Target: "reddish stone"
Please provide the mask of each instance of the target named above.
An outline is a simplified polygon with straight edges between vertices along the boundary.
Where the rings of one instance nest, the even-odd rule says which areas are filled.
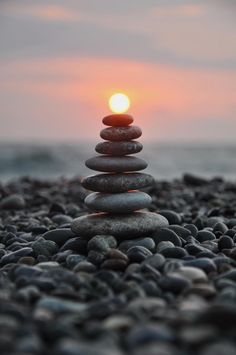
[[[132,116],[127,114],[111,114],[113,115],[109,115],[105,117],[104,117],[102,121],[104,125],[111,126],[117,126],[115,127],[123,126],[127,126],[131,124],[134,120]]]

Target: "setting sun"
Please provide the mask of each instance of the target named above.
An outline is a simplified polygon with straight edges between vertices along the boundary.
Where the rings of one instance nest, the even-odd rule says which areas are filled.
[[[127,111],[129,109],[130,105],[130,101],[127,95],[126,95],[122,93],[117,93],[113,95],[112,95],[109,100],[109,107],[113,113],[123,113]]]

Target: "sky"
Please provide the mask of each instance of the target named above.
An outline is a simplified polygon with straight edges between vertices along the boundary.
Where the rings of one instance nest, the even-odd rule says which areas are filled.
[[[98,140],[102,117],[110,113],[107,103],[109,96],[116,92],[123,92],[130,97],[131,105],[129,113],[133,115],[136,124],[142,127],[144,140],[160,142],[191,142],[228,143],[236,141],[236,0],[81,0],[0,0],[0,141],[21,141],[25,142]]]

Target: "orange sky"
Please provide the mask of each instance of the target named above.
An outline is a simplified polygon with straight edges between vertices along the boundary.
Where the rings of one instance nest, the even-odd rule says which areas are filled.
[[[233,46],[235,37],[232,33],[236,26],[233,21],[226,1],[223,7],[220,3],[212,7],[206,2],[193,2],[180,1],[178,7],[174,1],[167,1],[165,6],[163,1],[137,1],[136,5],[137,17],[133,13],[133,9],[119,9],[113,0],[106,9],[107,1],[101,0],[104,12],[78,1],[76,10],[72,6],[72,1],[43,1],[39,3],[24,0],[21,7],[16,1],[10,1],[2,10],[3,21],[0,20],[0,42],[5,50],[0,56],[0,137],[5,140],[71,140],[98,139],[102,116],[108,114],[107,100],[113,92],[121,91],[129,95],[131,102],[130,113],[135,116],[135,122],[143,128],[143,140],[173,141],[201,141],[222,142],[234,141],[236,128],[235,108],[236,54]],[[220,16],[222,22],[215,29]]]

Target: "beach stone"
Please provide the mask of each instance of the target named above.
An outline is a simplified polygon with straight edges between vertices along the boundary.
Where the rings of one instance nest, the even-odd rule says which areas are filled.
[[[188,255],[185,249],[180,247],[175,246],[173,247],[168,247],[162,250],[161,253],[163,255],[167,258],[172,258],[181,259],[185,256]]]
[[[96,156],[87,160],[86,159],[85,165],[89,168],[93,170],[104,172],[115,172],[119,173],[123,172],[136,171],[145,169],[147,166],[147,164],[145,160],[139,158],[127,156],[120,157],[100,156]]]
[[[111,235],[97,235],[92,238],[89,241],[87,245],[87,251],[94,250],[98,252],[104,253],[104,254],[108,252],[109,248],[110,249],[116,248],[117,244],[117,242],[115,238]]]
[[[145,237],[147,238],[137,238],[132,240],[128,240],[122,241],[119,245],[119,249],[124,252],[125,252],[130,248],[134,246],[141,246],[146,248],[151,251],[154,251],[155,249],[155,243],[153,239],[149,237]]]
[[[218,241],[218,247],[220,251],[224,249],[231,249],[233,248],[235,243],[234,242],[232,238],[226,235],[224,235],[220,237]]]
[[[0,264],[3,265],[11,263],[16,263],[21,257],[28,256],[33,254],[33,249],[30,247],[24,247],[20,249],[9,253],[2,256],[1,261],[0,259]]]
[[[185,240],[187,240],[187,238],[191,236],[191,232],[187,229],[179,225],[173,224],[175,225],[170,225],[168,228],[174,231],[177,235]]]
[[[13,194],[6,197],[5,197],[1,200],[0,201],[0,209],[11,210],[16,210],[23,209],[25,206],[25,201],[23,197],[21,195],[17,194]]]
[[[201,269],[207,273],[214,272],[217,270],[216,266],[213,260],[210,259],[205,257],[201,257],[201,258],[194,259],[192,260],[188,260],[184,262],[184,266],[192,266]]]
[[[139,142],[134,140],[130,141],[125,141],[115,142],[107,141],[98,143],[95,148],[96,152],[100,153],[101,154],[106,154],[114,156],[120,156],[133,154],[138,153],[143,149],[143,145]]]
[[[158,213],[162,215],[166,218],[167,218],[168,221],[170,225],[180,225],[181,223],[181,217],[177,212],[170,210],[159,210]]]
[[[160,242],[164,241],[168,241],[172,242],[175,246],[182,246],[182,244],[181,240],[177,234],[172,230],[168,228],[163,228],[153,233],[152,237],[156,244],[157,246]]]
[[[134,120],[132,116],[128,114],[113,114],[111,115],[105,116],[102,121],[104,125],[117,127],[122,126],[127,126],[131,124]]]
[[[131,191],[127,192],[112,194],[108,194],[96,192],[92,193],[85,198],[84,202],[87,207],[94,211],[98,212],[121,213],[128,213],[137,210],[141,209],[146,208],[150,205],[152,201],[151,197],[147,194],[143,192],[137,191]]]
[[[174,294],[178,294],[180,293],[191,286],[191,283],[187,277],[181,276],[176,273],[170,273],[170,274],[163,276],[159,279],[158,284],[161,288],[163,291],[170,292]]]
[[[129,248],[127,252],[127,255],[131,262],[137,262],[137,263],[141,262],[147,258],[153,255],[151,251],[144,247],[140,246],[134,246],[130,248]]]
[[[138,237],[147,236],[154,231],[159,228],[168,226],[168,222],[165,217],[162,216],[155,213],[147,212],[133,212],[135,213],[121,215],[100,213],[83,216],[77,218],[72,222],[71,227],[72,231],[76,234],[78,233],[81,237],[90,238],[98,234],[106,234],[127,239]]]
[[[202,270],[198,268],[194,267],[181,266],[176,272],[177,273],[185,277],[191,281],[194,282],[205,282],[207,281],[207,277],[206,273]]]
[[[142,134],[142,129],[137,126],[127,126],[125,127],[111,127],[103,129],[100,133],[100,137],[104,139],[104,140],[113,141],[127,141],[139,138]]]
[[[153,184],[154,183],[154,179],[151,175],[143,173],[123,173],[118,174],[104,174],[92,175],[87,177],[82,180],[83,187],[89,190],[100,192],[112,193],[125,192],[129,190],[134,190],[143,188]]]
[[[200,243],[201,241],[201,243],[205,241],[212,240],[216,239],[215,234],[208,230],[200,230],[197,235],[196,238]]]
[[[47,232],[42,235],[42,236],[44,239],[54,241],[58,246],[62,246],[68,239],[75,237],[75,236],[69,228],[57,228],[59,229],[54,229]]]

